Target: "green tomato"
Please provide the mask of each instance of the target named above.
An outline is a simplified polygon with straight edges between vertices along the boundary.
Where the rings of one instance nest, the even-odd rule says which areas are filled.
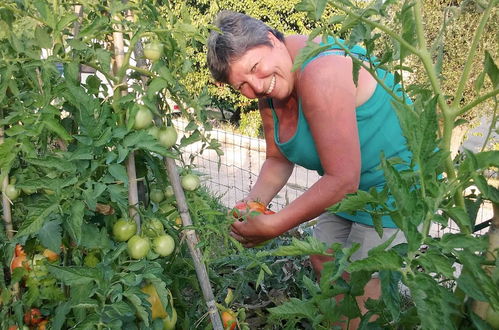
[[[177,313],[174,307],[172,305],[172,313],[171,315],[167,315],[164,319],[163,317],[163,330],[174,330],[177,320]]]
[[[190,173],[185,175],[181,178],[181,184],[184,189],[185,190],[189,191],[193,191],[197,189],[200,185],[200,180],[198,176],[194,174]]]
[[[163,44],[157,41],[153,41],[143,46],[145,47],[144,48],[144,56],[148,59],[152,61],[156,61],[162,56],[163,50]]]
[[[158,140],[161,145],[167,148],[170,148],[175,145],[177,140],[178,136],[176,129],[172,126],[166,126],[166,127],[160,130],[158,134]]]
[[[48,273],[45,263],[47,259],[42,255],[40,254],[35,254],[32,260],[31,261],[32,265],[33,273],[36,277],[43,277],[47,275]]]
[[[113,226],[113,235],[116,241],[122,242],[126,241],[132,237],[136,232],[137,230],[137,226],[135,222],[134,221],[130,221],[123,219],[119,219]]]
[[[168,234],[164,234],[164,235],[154,238],[153,243],[153,248],[154,252],[163,257],[168,256],[174,251],[175,246],[175,242],[173,238],[169,235]]]
[[[148,130],[147,132],[155,138],[158,139],[159,135],[159,133],[160,129],[156,126],[151,126]]]
[[[153,116],[152,112],[148,109],[142,106],[141,106],[137,112],[135,116],[134,128],[137,129],[143,129],[147,128],[152,125]]]
[[[128,240],[127,245],[127,250],[130,257],[134,259],[141,259],[145,257],[148,253],[150,249],[150,243],[148,238],[142,237],[138,235],[134,235]]]
[[[15,185],[11,184],[8,184],[6,187],[4,192],[7,197],[12,201],[18,198],[20,194],[21,190],[16,188]]]
[[[100,261],[98,257],[94,254],[89,254],[85,256],[84,261],[84,265],[91,268],[95,268]]]
[[[489,306],[486,315],[486,321],[491,325],[493,329],[499,329],[499,311],[495,311],[491,306]]]
[[[157,188],[152,188],[149,195],[151,201],[158,204],[159,203],[164,200],[165,196],[162,190],[161,190]]]
[[[173,187],[169,185],[165,189],[164,194],[166,198],[169,198],[174,196],[174,192]]]
[[[163,224],[160,220],[156,218],[153,218],[143,223],[142,227],[142,231],[146,236],[151,237],[155,237],[164,233],[164,228]]]

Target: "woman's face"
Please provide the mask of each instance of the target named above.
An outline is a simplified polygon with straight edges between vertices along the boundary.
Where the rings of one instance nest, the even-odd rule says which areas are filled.
[[[294,76],[291,71],[292,67],[292,60],[284,44],[276,38],[273,34],[269,33],[269,37],[273,47],[265,46],[260,46],[250,49],[240,58],[230,63],[230,67],[229,82],[232,87],[239,91],[245,96],[251,99],[268,97],[278,99],[285,99],[293,92]]]

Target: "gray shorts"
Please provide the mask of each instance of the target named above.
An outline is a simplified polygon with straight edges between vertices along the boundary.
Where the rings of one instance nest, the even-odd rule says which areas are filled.
[[[320,241],[325,243],[329,246],[335,243],[340,243],[345,247],[351,247],[354,242],[358,243],[362,246],[350,257],[352,261],[367,258],[369,250],[383,243],[395,234],[397,235],[389,247],[394,246],[398,244],[406,242],[403,232],[397,228],[383,228],[383,237],[380,238],[374,227],[351,221],[326,211],[317,218],[317,223],[314,228],[312,235]]]

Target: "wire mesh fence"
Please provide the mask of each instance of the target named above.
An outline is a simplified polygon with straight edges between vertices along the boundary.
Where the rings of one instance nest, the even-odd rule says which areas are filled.
[[[220,158],[214,150],[206,149],[199,153],[201,149],[201,143],[195,143],[188,146],[183,152],[197,154],[194,164],[202,176],[202,182],[213,194],[219,198],[221,203],[228,207],[233,207],[235,203],[245,197],[249,192],[256,180],[260,169],[265,159],[265,152],[266,148],[264,140],[239,134],[231,130],[215,129],[207,133],[220,142],[224,154]],[[274,211],[278,211],[295,199],[317,181],[320,177],[316,172],[305,169],[296,165],[288,182],[270,203],[270,208]],[[492,204],[487,201],[482,203],[477,215],[477,225],[493,217]],[[434,223],[429,234],[434,237],[440,237],[447,232],[459,231],[457,225],[451,222],[449,226],[442,226]],[[187,122],[179,119],[174,122],[178,130],[182,132],[183,128],[187,126]],[[486,227],[475,233],[479,235],[484,234],[488,231]]]

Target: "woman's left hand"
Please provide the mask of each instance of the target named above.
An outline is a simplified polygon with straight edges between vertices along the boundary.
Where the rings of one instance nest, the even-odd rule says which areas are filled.
[[[273,218],[277,214],[267,215],[260,214],[255,216],[249,217],[244,221],[235,221],[231,226],[230,235],[238,241],[244,246],[248,248],[253,247],[279,235],[286,231],[279,230]]]

